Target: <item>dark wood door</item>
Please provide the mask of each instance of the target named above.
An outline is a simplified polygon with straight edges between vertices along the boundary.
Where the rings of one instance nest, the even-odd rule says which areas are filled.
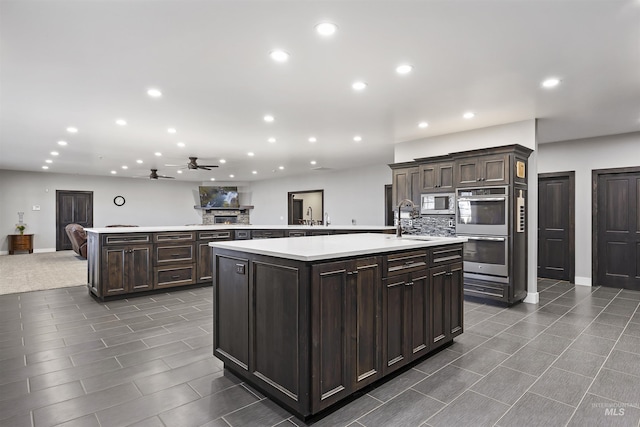
[[[448,266],[430,268],[431,313],[431,332],[430,336],[431,340],[431,348],[434,349],[447,343],[451,335],[451,325],[449,309],[451,302],[451,288],[447,285],[451,282],[449,274],[450,272]]]
[[[410,312],[408,319],[410,326],[406,343],[409,347],[406,352],[411,355],[411,361],[424,355],[429,351],[430,345],[429,331],[430,317],[430,299],[428,269],[425,269],[418,272],[412,273],[405,297],[407,298],[406,305]]]
[[[574,181],[573,172],[554,174],[541,174],[538,178],[538,262],[537,273],[538,277],[561,280],[574,281],[574,265],[575,261],[574,248],[574,237],[573,233],[574,227]]]
[[[89,191],[68,191],[56,190],[56,250],[72,250],[72,245],[65,231],[66,224],[76,223],[86,228],[93,227],[93,192]]]
[[[385,185],[385,225],[390,226],[394,226],[394,215],[393,194],[392,185]]]
[[[597,203],[596,208],[596,222],[597,256],[595,263],[597,285],[640,290],[640,171],[635,172],[598,174],[596,192]]]
[[[300,224],[303,219],[303,200],[301,199],[294,199],[292,200],[293,206],[292,225],[296,225]]]
[[[102,259],[103,272],[102,272],[104,296],[131,292],[135,291],[150,290],[153,286],[153,275],[151,257],[152,249],[152,245],[132,245],[130,246],[112,246],[103,248]]]
[[[464,315],[464,290],[463,263],[455,263],[450,265],[448,273],[447,271],[450,300],[449,311],[450,309],[449,324],[450,334],[452,338],[463,333]]]
[[[384,371],[385,375],[399,368],[409,362],[410,358],[410,346],[407,342],[407,332],[410,327],[410,320],[408,317],[409,310],[406,304],[410,303],[410,299],[407,295],[407,291],[410,281],[410,274],[403,274],[389,277],[385,280],[383,291],[383,311],[385,318],[384,326],[383,351]]]

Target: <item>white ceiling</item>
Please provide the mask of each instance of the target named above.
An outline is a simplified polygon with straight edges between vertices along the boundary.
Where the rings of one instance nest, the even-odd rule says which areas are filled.
[[[49,172],[95,175],[147,176],[151,167],[182,180],[248,181],[308,172],[314,167],[337,169],[393,162],[393,143],[539,117],[539,143],[636,131],[640,130],[640,0],[294,1],[1,1],[0,6],[0,169],[44,172],[45,159],[52,159]],[[188,156],[197,156],[200,163],[217,163],[221,157],[228,162],[214,171],[186,171],[180,175],[166,164],[186,165]],[[326,19],[340,27],[332,38],[321,38],[313,26]],[[274,63],[268,52],[279,47],[292,55],[287,63]],[[550,76],[560,77],[562,84],[553,90],[541,89],[540,82]],[[394,69],[403,62],[415,66],[411,74],[399,76]],[[369,84],[364,92],[355,92],[350,85],[359,78]],[[159,87],[164,97],[155,100],[145,94],[149,87]],[[477,113],[472,121],[461,118],[465,110]],[[276,116],[272,124],[262,121],[265,113]],[[65,131],[69,125],[80,129],[74,136]],[[129,123],[122,128],[114,123],[120,117]],[[420,120],[430,123],[427,129],[417,128]],[[56,145],[59,139],[69,142],[67,148]],[[177,134],[167,134],[167,127],[176,127]],[[353,142],[354,135],[362,135],[362,142]],[[307,142],[310,135],[318,138],[315,144]]]

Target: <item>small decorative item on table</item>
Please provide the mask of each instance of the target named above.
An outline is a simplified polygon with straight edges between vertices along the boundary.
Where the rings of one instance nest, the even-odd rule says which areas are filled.
[[[19,232],[20,235],[23,235],[26,228],[26,224],[18,224],[17,223],[16,228]]]

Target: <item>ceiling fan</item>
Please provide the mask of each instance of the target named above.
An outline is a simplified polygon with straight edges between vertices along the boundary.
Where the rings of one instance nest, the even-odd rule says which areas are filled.
[[[162,175],[158,175],[157,170],[158,169],[150,169],[151,172],[148,178],[156,180],[160,178],[169,179],[175,179],[175,177],[168,176]]]
[[[199,165],[197,162],[197,157],[189,157],[189,161],[187,164],[187,168],[190,170],[195,170],[199,169],[208,170],[212,170],[209,168],[216,168],[219,166],[217,165]]]

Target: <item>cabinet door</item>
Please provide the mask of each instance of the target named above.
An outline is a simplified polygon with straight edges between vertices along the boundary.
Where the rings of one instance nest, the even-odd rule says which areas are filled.
[[[438,166],[437,172],[437,186],[438,190],[445,190],[450,191],[454,189],[454,170],[453,163],[443,163]]]
[[[480,174],[479,178],[483,183],[492,184],[508,184],[508,168],[507,170],[509,154],[503,155],[483,156],[479,158],[479,170]]]
[[[354,370],[352,374],[353,390],[357,390],[381,377],[381,353],[380,349],[382,337],[381,312],[381,261],[376,257],[354,260],[354,268],[347,273],[351,307],[349,311],[351,315],[350,352]]]
[[[383,360],[384,364],[383,369],[385,375],[399,368],[407,363],[410,359],[410,346],[407,341],[407,332],[410,328],[408,314],[410,311],[406,305],[410,302],[405,289],[409,287],[410,279],[409,273],[389,277],[385,280],[383,288],[383,312],[384,316],[383,335]]]
[[[407,344],[409,344],[408,352],[413,360],[426,354],[429,350],[430,346],[429,332],[430,316],[430,300],[428,271],[426,269],[412,274],[409,284],[406,288],[407,307],[410,311],[409,320],[410,330],[408,331]]]
[[[430,269],[431,317],[431,348],[434,349],[448,342],[451,334],[449,308],[451,304],[450,287],[448,286],[449,278],[448,274],[449,270],[448,266],[443,266]]]
[[[139,291],[153,289],[153,270],[151,258],[152,250],[151,245],[136,245],[129,248],[129,256],[127,259],[129,274],[129,279],[127,285],[129,291]]]
[[[410,179],[409,172],[409,168],[402,169],[394,169],[392,172],[392,192],[393,206],[397,208],[397,206],[401,200],[406,199],[410,197],[409,190]]]
[[[120,246],[104,247],[102,251],[102,284],[103,296],[118,294],[139,290],[145,290],[152,289],[153,285],[153,273],[151,259],[151,245],[131,245],[127,246]]]
[[[450,289],[450,330],[451,338],[459,335],[463,332],[464,312],[463,306],[464,300],[464,295],[463,264],[459,262],[450,265],[448,273],[449,281],[448,285]]]
[[[408,199],[412,200],[415,205],[418,206],[420,205],[420,198],[422,191],[420,183],[420,172],[418,167],[409,169],[409,183],[410,187],[408,190]]]
[[[212,248],[208,245],[209,241],[198,241],[197,244],[197,276],[196,280],[198,283],[203,282],[212,282]]]
[[[465,158],[456,160],[454,164],[455,166],[455,180],[456,186],[464,186],[473,185],[478,183],[479,179],[478,163],[477,158]]]
[[[427,192],[436,191],[438,183],[437,178],[438,173],[436,164],[426,164],[420,166],[420,179],[421,189],[423,192]]]
[[[352,272],[349,261],[336,262],[314,265],[311,274],[311,313],[312,323],[311,330],[312,338],[311,363],[312,369],[311,400],[312,412],[318,412],[352,393],[352,384],[349,345],[349,311],[351,307],[349,303],[349,291],[348,282]]]

